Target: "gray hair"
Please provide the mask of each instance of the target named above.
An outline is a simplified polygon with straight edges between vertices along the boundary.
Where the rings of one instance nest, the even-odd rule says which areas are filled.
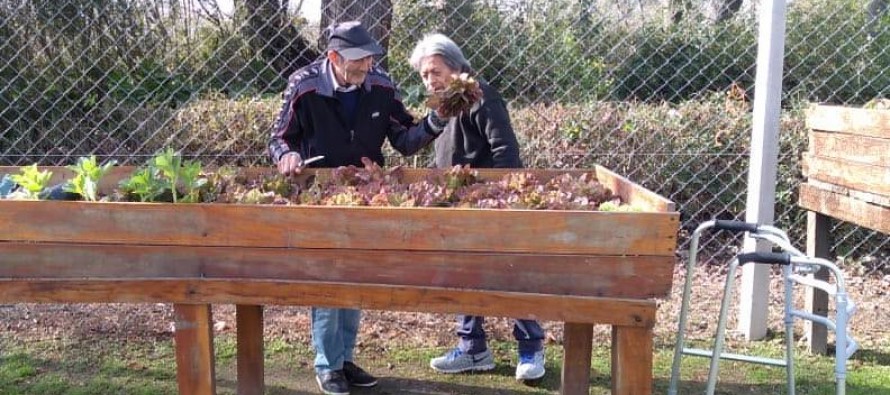
[[[435,55],[440,55],[447,66],[452,69],[459,72],[471,72],[472,70],[469,62],[455,42],[443,34],[435,33],[426,35],[415,47],[411,55],[409,62],[412,68],[416,71],[420,71],[421,63],[424,58]]]

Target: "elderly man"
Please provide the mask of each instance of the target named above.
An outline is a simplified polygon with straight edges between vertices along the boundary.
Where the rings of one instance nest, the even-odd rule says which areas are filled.
[[[468,164],[475,168],[522,168],[517,140],[503,99],[493,88],[481,80],[480,87],[483,93],[481,100],[473,105],[469,110],[449,119],[443,133],[435,142],[435,163],[439,168]],[[416,46],[410,58],[410,64],[419,73],[427,90],[432,92],[444,89],[460,73],[473,73],[471,66],[459,47],[445,35],[431,34],[423,38]],[[435,370],[444,373],[490,370],[495,367],[493,357],[487,347],[482,317],[462,315],[458,317],[459,327],[456,334],[460,337],[458,346],[443,356],[432,359],[430,365]],[[535,320],[515,320],[513,334],[518,342],[519,356],[515,377],[519,380],[539,380],[544,374],[543,330]]]
[[[404,156],[413,154],[438,136],[446,124],[432,113],[418,124],[406,110],[395,86],[388,76],[374,65],[374,57],[383,54],[383,50],[360,23],[352,21],[333,25],[328,30],[328,43],[325,57],[295,72],[289,79],[282,108],[273,125],[269,147],[272,158],[281,174],[299,173],[306,165],[304,158],[324,156],[322,160],[312,163],[315,167],[362,166],[361,157],[367,157],[381,165],[385,164],[381,147],[385,139]],[[349,386],[369,387],[376,385],[377,380],[354,363],[353,352],[360,323],[360,311],[351,309],[311,308],[312,340],[316,351],[315,366],[318,385],[325,394],[349,394]]]

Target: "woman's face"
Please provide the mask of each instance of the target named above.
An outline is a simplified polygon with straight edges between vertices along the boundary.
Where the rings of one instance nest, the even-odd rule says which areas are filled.
[[[426,57],[421,60],[419,73],[427,90],[431,92],[444,90],[453,79],[458,70],[454,70],[447,66],[441,55],[432,55]]]

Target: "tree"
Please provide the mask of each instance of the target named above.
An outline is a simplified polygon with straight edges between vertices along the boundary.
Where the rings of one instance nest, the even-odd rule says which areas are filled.
[[[711,22],[718,23],[725,21],[733,17],[738,12],[742,5],[743,0],[708,0],[705,4],[706,9],[705,12]]]
[[[868,28],[867,30],[870,38],[874,37],[879,29],[881,18],[888,13],[888,0],[870,0],[867,5],[868,17]]]
[[[280,76],[286,77],[299,68],[313,61],[318,55],[317,51],[309,46],[293,22],[288,12],[289,0],[244,0],[241,4],[244,21],[241,31],[244,37],[262,60],[273,67]]]
[[[666,24],[670,25],[672,24],[676,24],[680,22],[687,17],[690,10],[691,9],[690,0],[667,0],[668,12],[666,15]]]

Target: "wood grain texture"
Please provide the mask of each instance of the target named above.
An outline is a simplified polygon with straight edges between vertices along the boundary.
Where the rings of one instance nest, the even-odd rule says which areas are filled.
[[[814,156],[828,157],[861,164],[890,168],[890,138],[885,139],[839,133],[833,133],[817,131],[811,131],[809,135],[809,153]]]
[[[890,167],[868,165],[832,158],[809,155],[803,155],[803,171],[805,176],[812,179],[864,192],[890,196]]]
[[[890,208],[872,204],[839,194],[821,189],[805,183],[800,185],[799,204],[802,208],[865,227],[885,233],[890,233]]]
[[[180,394],[211,395],[216,394],[215,379],[215,370],[211,313],[210,305],[203,304],[174,304],[175,331],[174,336],[178,385]]]
[[[831,219],[826,215],[808,210],[807,215],[806,254],[810,257],[817,257],[832,260],[831,249],[832,242],[831,237]],[[809,320],[804,320],[807,346],[810,353],[821,355],[826,355],[828,350],[827,345],[828,330],[825,326]],[[828,313],[829,297],[825,291],[812,287],[805,287],[805,312],[825,317]],[[807,276],[824,281],[829,281],[829,269],[822,268],[815,274]]]
[[[404,287],[335,283],[226,280],[127,280],[121,279],[89,280],[0,280],[0,303],[25,302],[48,303],[211,303],[262,305],[294,305],[418,312],[453,313],[584,323],[595,323],[631,326],[654,326],[655,301],[630,299],[601,298],[492,291],[481,291],[424,287]]]
[[[634,327],[612,326],[612,395],[652,395],[653,385],[653,327]]]
[[[612,171],[601,166],[596,166],[596,172],[598,180],[617,195],[622,197],[622,200],[627,203],[643,209],[644,211],[667,212],[676,212],[676,206],[673,202],[647,189]]]
[[[670,292],[675,258],[666,256],[593,256],[538,254],[509,254],[401,251],[396,253],[374,250],[333,250],[269,248],[130,246],[117,245],[0,242],[0,278],[85,279],[119,278],[124,279],[154,279],[165,278],[274,280],[420,286],[642,299],[667,296]]]
[[[102,243],[145,245],[183,245],[206,246],[330,248],[384,250],[522,252],[622,255],[673,255],[678,225],[678,215],[667,213],[641,213],[413,208],[226,205],[214,204],[164,204],[21,201],[0,201],[0,230],[0,240],[15,241]]]
[[[829,191],[853,198],[862,201],[873,204],[886,207],[890,207],[890,196],[885,196],[859,191],[844,187],[812,179],[808,179],[806,182],[807,184],[817,188]]]
[[[237,356],[237,381],[238,395],[261,395],[265,393],[264,378],[263,308],[258,305],[236,305]]]
[[[592,348],[593,324],[564,323],[564,353],[561,380],[560,395],[585,395],[589,394]]]
[[[806,112],[806,124],[809,129],[832,132],[837,132],[890,139],[890,110],[874,110],[839,106],[813,105]]]

